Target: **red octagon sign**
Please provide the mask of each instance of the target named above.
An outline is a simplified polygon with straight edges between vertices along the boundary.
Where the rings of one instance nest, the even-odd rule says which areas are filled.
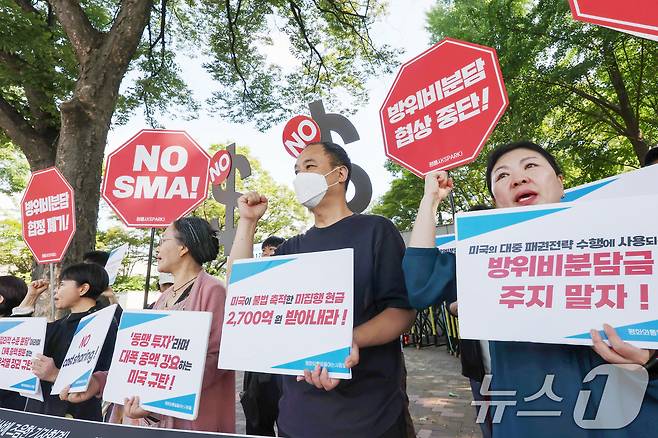
[[[470,163],[475,159],[507,107],[508,100],[495,50],[491,48],[453,39],[446,38],[402,66],[380,110],[380,118],[386,156],[395,161],[419,176],[423,176],[434,170],[446,170]]]
[[[283,131],[282,140],[286,151],[292,158],[297,158],[306,146],[312,143],[319,142],[321,138],[320,126],[310,117],[303,115],[297,115],[290,119],[286,124]]]
[[[642,37],[651,39],[658,40],[658,5],[655,0],[626,0],[622,2],[618,0],[569,0],[572,14],[574,19],[585,22],[608,27]]]
[[[24,240],[38,263],[54,263],[61,261],[71,241],[76,229],[75,217],[74,190],[56,167],[51,167],[32,174],[21,202],[21,212],[22,234]]]
[[[210,155],[184,131],[155,130],[142,130],[107,157],[105,176],[102,189],[102,196],[128,227],[164,227],[188,213],[207,198]]]

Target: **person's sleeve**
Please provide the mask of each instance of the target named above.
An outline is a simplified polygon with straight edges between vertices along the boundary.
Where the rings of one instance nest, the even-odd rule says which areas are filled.
[[[108,371],[111,364],[116,341],[118,327],[113,317],[113,319],[109,328],[98,360],[94,371]]]
[[[212,319],[202,385],[202,390],[213,384],[218,375],[229,371],[218,369],[219,350],[224,317],[226,294],[226,289],[219,283],[213,283],[202,291],[201,311],[205,311],[212,312]]]
[[[649,378],[654,381],[656,392],[656,398],[658,401],[658,350],[655,350],[652,355],[650,359],[645,366],[649,374]]]
[[[405,247],[404,242],[399,232],[389,220],[383,220],[379,226],[376,238],[374,252],[374,298],[376,306],[379,312],[389,308],[411,309],[406,290],[402,268],[402,259]]]
[[[405,281],[410,303],[415,309],[424,309],[432,305],[446,301],[451,302],[456,300],[456,267],[454,254],[441,252],[436,248],[407,248],[402,263]]]
[[[14,309],[13,307],[10,317],[32,317],[34,312],[34,307],[15,307]]]

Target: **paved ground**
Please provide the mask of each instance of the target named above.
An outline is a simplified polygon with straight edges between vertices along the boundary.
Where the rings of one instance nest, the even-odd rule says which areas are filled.
[[[459,359],[447,354],[445,347],[426,347],[419,350],[408,347],[404,351],[408,371],[407,390],[410,400],[410,410],[418,438],[442,438],[446,437],[471,438],[481,437],[479,426],[475,422],[475,409],[470,404],[472,400],[470,386],[467,379],[461,375],[461,367]]]
[[[412,347],[408,347],[404,349],[408,373],[408,378],[407,382],[410,401],[410,409],[418,438],[481,438],[479,427],[475,422],[475,409],[470,405],[471,399],[471,393],[467,378],[461,377],[459,359],[447,354],[445,347],[428,347],[418,350]],[[244,433],[245,428],[244,417],[239,401],[236,408],[237,418],[237,433]],[[242,386],[242,373],[238,373],[237,392]]]

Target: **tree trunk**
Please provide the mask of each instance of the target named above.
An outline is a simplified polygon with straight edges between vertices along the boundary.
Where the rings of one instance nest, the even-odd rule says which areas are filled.
[[[106,116],[101,119],[93,117],[82,108],[83,104],[76,99],[62,105],[61,109],[62,119],[61,133],[56,161],[56,165],[75,190],[76,232],[63,262],[65,266],[70,264],[82,262],[83,253],[95,249],[95,239],[97,228],[97,220],[99,207],[102,164],[109,126]]]
[[[55,164],[75,190],[76,232],[60,267],[81,262],[84,253],[95,248],[100,192],[102,163],[112,116],[116,105],[122,80],[136,51],[144,29],[148,21],[152,4],[150,0],[124,0],[110,32],[102,34],[93,29],[80,5],[66,0],[51,0],[57,16],[71,42],[79,62],[80,72],[72,98],[60,105],[61,121]],[[38,302],[36,314],[49,315],[49,297]]]

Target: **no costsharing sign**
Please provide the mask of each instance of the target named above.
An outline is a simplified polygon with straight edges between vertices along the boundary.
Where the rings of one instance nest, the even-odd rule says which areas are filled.
[[[419,176],[423,176],[434,170],[445,170],[470,163],[475,159],[508,106],[508,99],[495,50],[491,48],[467,42],[446,38],[402,66],[380,110],[381,127],[387,156]]]
[[[210,155],[184,131],[153,130],[142,130],[107,157],[106,173],[103,183],[102,196],[128,227],[164,227],[188,213],[207,198]]]

